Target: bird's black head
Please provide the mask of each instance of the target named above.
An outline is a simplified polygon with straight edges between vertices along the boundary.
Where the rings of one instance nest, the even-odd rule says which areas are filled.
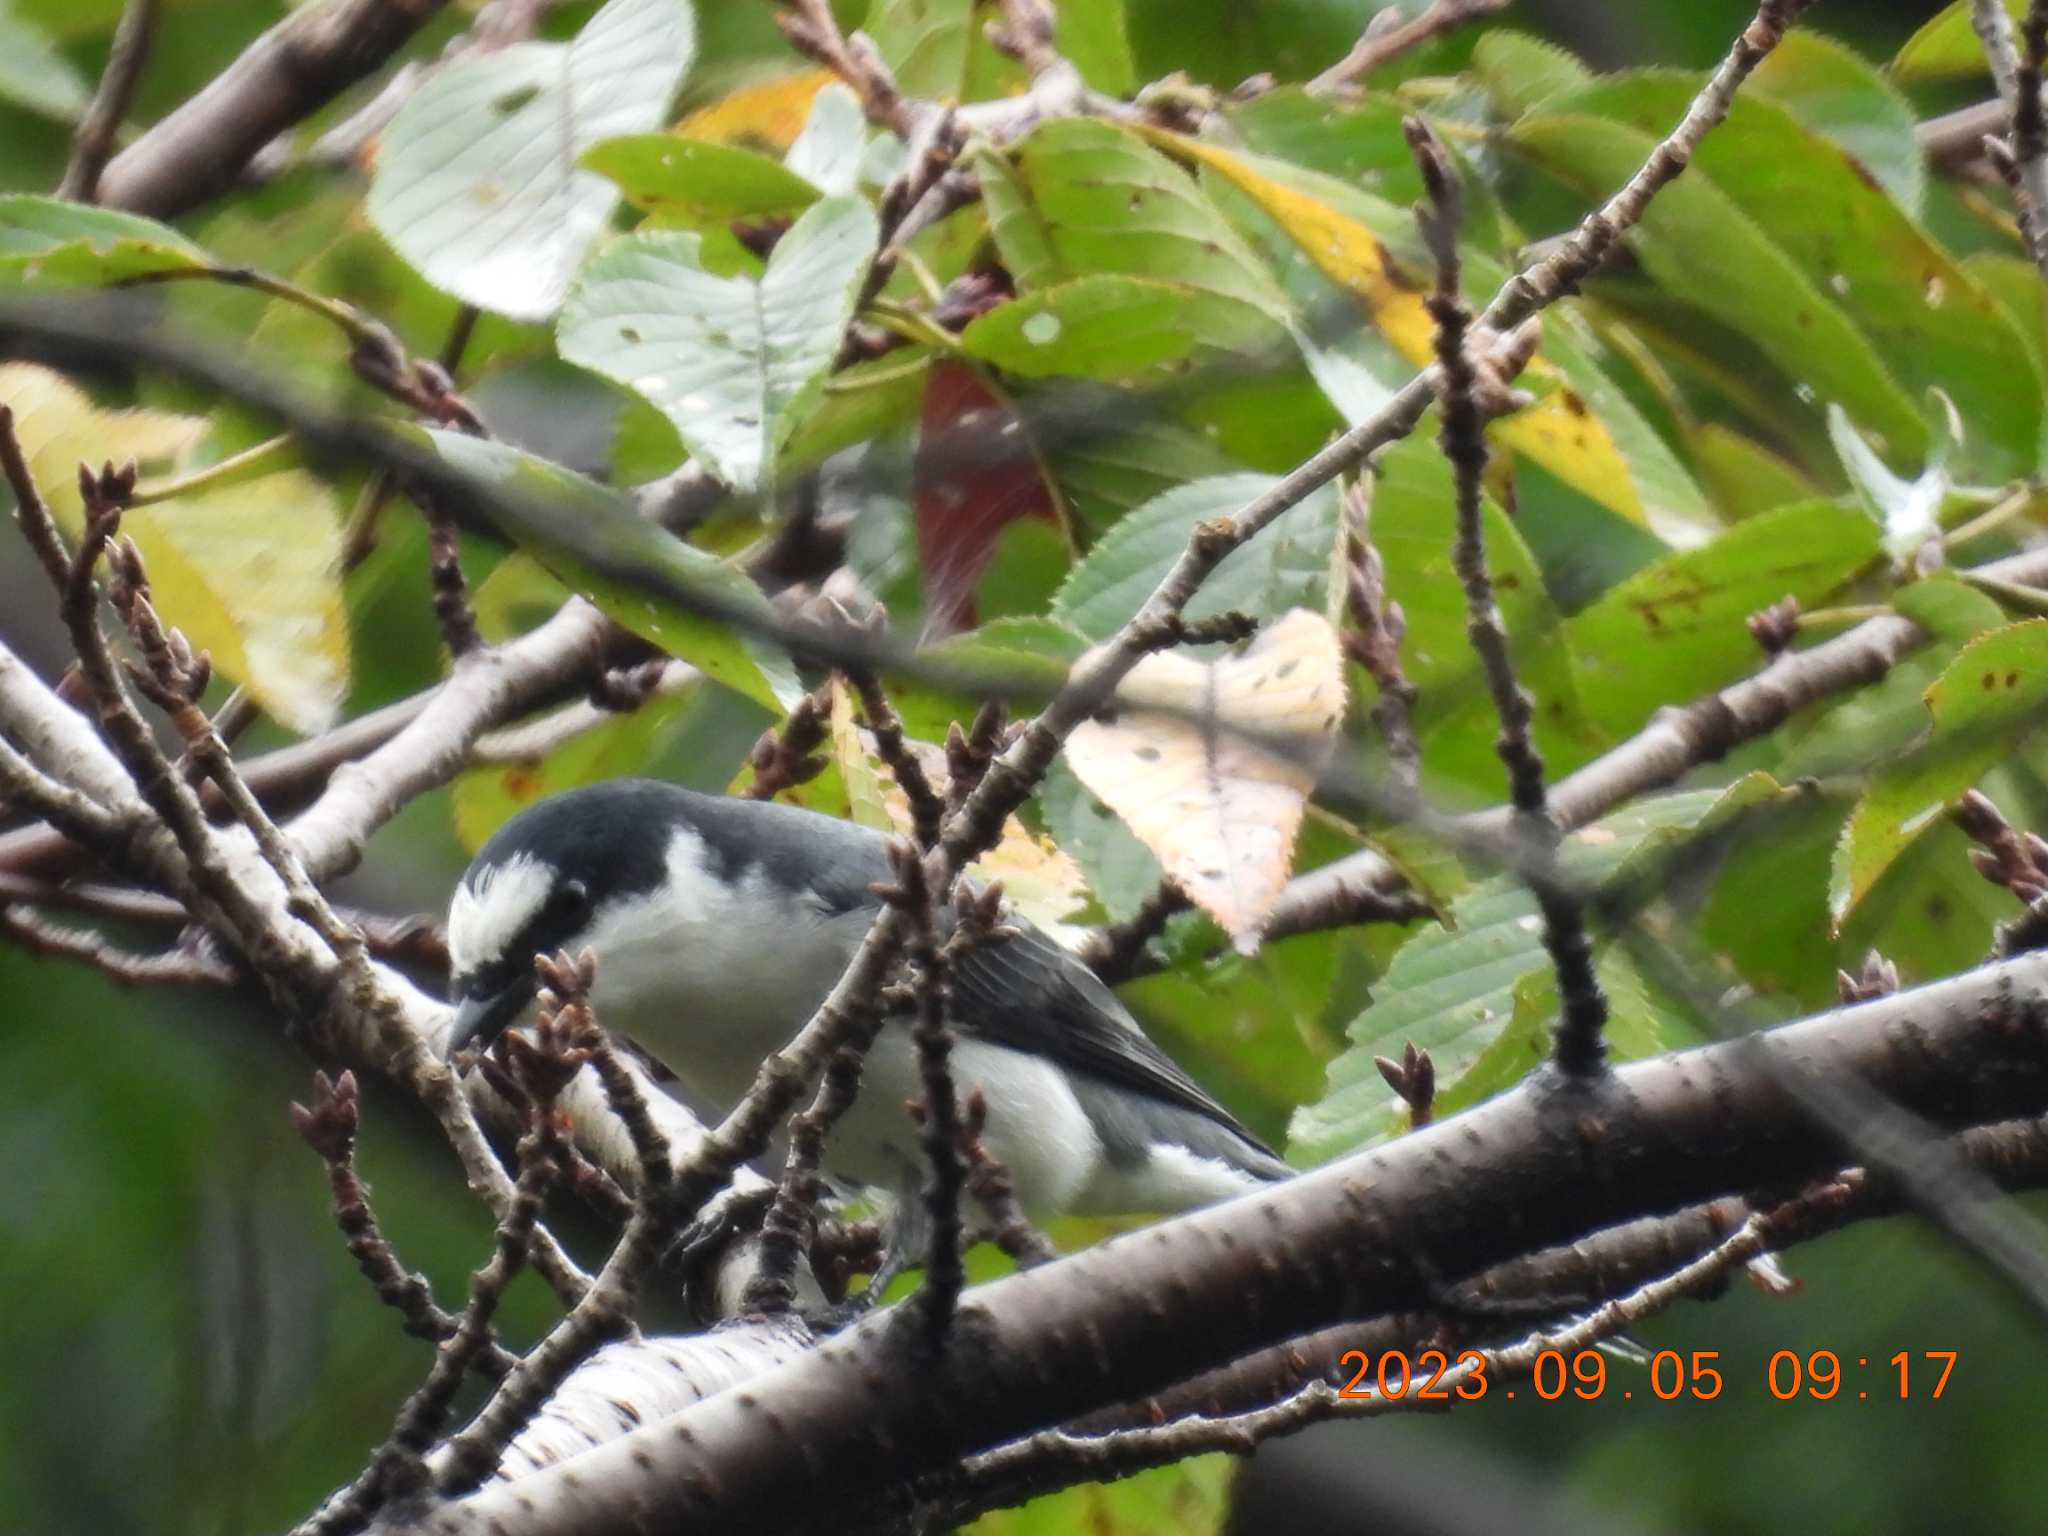
[[[536,992],[535,957],[578,945],[602,901],[645,893],[663,880],[665,853],[682,791],[654,780],[616,780],[586,786],[551,797],[513,816],[480,850],[454,893],[448,923],[452,1000],[458,1011],[449,1049],[490,1041],[524,1011]]]

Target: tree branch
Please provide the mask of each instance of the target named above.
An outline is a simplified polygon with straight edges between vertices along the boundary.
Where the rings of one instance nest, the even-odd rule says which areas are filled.
[[[168,220],[194,208],[231,186],[251,159],[276,136],[379,67],[440,9],[445,0],[326,0],[294,12],[264,34],[196,96],[154,126],[107,165],[98,185],[104,205]]]
[[[907,1373],[886,1314],[751,1382],[746,1393],[716,1398],[550,1470],[435,1513],[421,1528],[450,1536],[503,1521],[533,1536],[561,1530],[596,1536],[662,1521],[759,1529],[796,1516],[821,1480],[853,1497],[1116,1401],[1126,1401],[1300,1332],[1373,1312],[1412,1308],[1431,1291],[1429,1276],[1471,1275],[1526,1250],[1732,1191],[1827,1176],[1839,1165],[1839,1143],[1793,1108],[1762,1055],[1881,1093],[1942,1126],[2041,1113],[2048,1096],[2048,959],[2032,954],[1918,990],[1817,1017],[1762,1036],[1629,1065],[1565,1097],[1539,1080],[1455,1118],[1265,1191],[978,1289],[963,1300],[961,1319],[976,1348]],[[773,1426],[803,1424],[801,1446]],[[1448,1179],[1461,1191],[1456,1203],[1438,1197]]]

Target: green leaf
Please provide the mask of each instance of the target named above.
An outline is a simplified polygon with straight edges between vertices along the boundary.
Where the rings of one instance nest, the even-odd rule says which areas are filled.
[[[70,124],[82,114],[90,97],[90,86],[74,64],[54,46],[42,30],[15,13],[11,5],[0,6],[0,101],[16,104],[61,123]]]
[[[696,25],[686,0],[608,0],[571,43],[520,42],[489,53],[464,56],[433,74],[386,129],[366,209],[373,224],[411,264],[439,288],[477,307],[522,319],[543,320],[558,308],[585,253],[603,231],[618,194],[607,181],[580,166],[582,154],[601,141],[657,129],[692,57]]]
[[[1494,747],[1499,725],[1467,634],[1466,598],[1453,564],[1453,475],[1437,446],[1417,434],[1387,449],[1377,460],[1369,527],[1385,564],[1388,594],[1402,606],[1407,626],[1401,645],[1402,666],[1420,693],[1414,721],[1429,776],[1486,795],[1504,792],[1505,776]],[[1569,655],[1557,641],[1562,620],[1520,530],[1491,497],[1482,500],[1483,531],[1497,606],[1507,629],[1521,684],[1536,698],[1536,741],[1552,765],[1580,760],[1590,749]]]
[[[711,679],[781,713],[802,691],[788,660],[754,635],[777,624],[773,608],[747,577],[642,519],[626,498],[574,473],[504,444],[450,432],[407,427],[399,430],[406,441],[434,455],[494,498],[478,512],[570,588],[661,649],[698,667]]]
[[[1996,924],[2017,917],[2023,909],[2009,891],[1982,878],[1969,862],[1970,839],[1946,819],[1938,816],[1894,861],[1843,922],[1835,945],[1837,964],[1849,970],[1873,947],[1897,964],[1908,986],[1959,974],[1983,963],[1992,948]]]
[[[1565,642],[1578,668],[1587,710],[1603,731],[1617,739],[1633,733],[1661,706],[1690,700],[1754,669],[1760,658],[1745,622],[1748,615],[1789,595],[1809,607],[1839,588],[1878,553],[1879,531],[1863,513],[1831,502],[1806,502],[1760,514],[1736,526],[1701,548],[1665,558],[1633,576],[1565,624]]]
[[[561,318],[558,339],[562,355],[637,391],[666,414],[694,456],[735,490],[749,491],[771,480],[778,451],[815,400],[840,345],[878,236],[874,214],[859,198],[831,198],[814,205],[778,242],[762,279],[717,277],[703,269],[700,236],[677,232],[635,234],[601,252],[578,281]]]
[[[986,685],[1000,682],[1008,689],[1026,696],[1048,697],[1064,683],[1072,664],[1086,648],[1089,641],[1074,628],[1053,618],[1010,617],[991,620],[974,630],[952,636],[919,652],[927,674],[921,679],[884,678],[909,735],[927,741],[942,741],[951,723],[969,724],[988,694]]]
[[[205,269],[212,264],[205,252],[170,227],[137,215],[34,195],[0,195],[0,279],[51,286],[101,286],[155,273]]]
[[[1661,192],[1629,239],[1645,270],[1661,287],[1749,337],[1780,369],[1812,390],[1817,402],[1838,401],[1859,421],[1883,436],[1889,452],[1910,456],[1925,452],[1925,427],[1911,399],[1889,372],[1868,339],[1779,246],[1775,227],[1768,233],[1697,167]],[[1524,119],[1506,133],[1508,146],[1589,199],[1605,198],[1648,158],[1658,141],[1650,134],[1604,117],[1548,114]]]
[[[1952,398],[1970,430],[1957,464],[1985,477],[2033,470],[2043,410],[2039,384],[2013,385],[2035,377],[2030,354],[1996,300],[1921,230],[1852,154],[1806,127],[1786,107],[1744,94],[1700,148],[1682,184],[1699,189],[1666,218],[1692,229],[1686,210],[1702,212],[1718,191],[1754,224],[1721,235],[1710,251],[1641,250],[1647,268],[1677,294],[1705,303],[1707,267],[1722,267],[1729,286],[1748,289],[1749,308],[1715,310],[1764,345],[1788,372],[1882,438],[1882,455],[1895,465],[1913,462],[1929,451],[1924,412],[1913,430],[1901,436],[1885,389],[1863,404],[1850,388],[1871,383],[1812,354],[1832,344],[1834,317],[1807,309],[1805,294],[1781,294],[1777,321],[1756,304],[1771,271],[1739,236],[1760,231],[1770,256],[1795,263],[1809,292],[1849,326],[1913,400],[1938,387]],[[1562,104],[1562,112],[1600,114],[1641,132],[1624,158],[1679,121],[1699,85],[1699,76],[1651,70],[1611,78]],[[1687,289],[1666,278],[1658,264],[1687,271]],[[1587,143],[1581,147],[1601,157],[1613,151]],[[1665,228],[1654,211],[1645,230]]]
[[[1211,142],[1154,132],[1154,137],[1204,164],[1204,184],[1222,207],[1233,208],[1233,197],[1217,181],[1250,200],[1329,279],[1369,312],[1373,329],[1407,363],[1377,381],[1385,390],[1405,383],[1416,367],[1433,360],[1435,327],[1418,281],[1390,257],[1390,241],[1413,223],[1410,216],[1342,181],[1265,157],[1225,150]],[[1534,404],[1493,421],[1488,435],[1504,448],[1527,455],[1569,485],[1629,520],[1683,542],[1693,542],[1714,522],[1683,469],[1661,448],[1619,391],[1605,387],[1583,358],[1574,378],[1541,353],[1520,380],[1537,396]],[[1354,422],[1383,402],[1384,394],[1358,385],[1375,362],[1369,350],[1355,350],[1340,358],[1330,347],[1310,345],[1304,350],[1318,381]],[[1481,260],[1468,260],[1467,281],[1483,293],[1497,278]],[[1593,387],[1603,403],[1622,415],[1611,425],[1572,383]],[[1305,291],[1298,269],[1289,274],[1289,289]],[[1645,458],[1633,462],[1623,449],[1623,438]],[[1310,321],[1327,308],[1324,300],[1303,314]]]
[[[835,81],[821,89],[814,98],[803,128],[789,149],[785,162],[787,169],[827,195],[843,195],[856,191],[867,146],[866,119],[853,93]]]
[[[909,95],[938,101],[962,101],[970,46],[975,36],[974,0],[875,0],[862,27],[877,47],[900,89]]]
[[[2011,756],[2048,715],[2048,620],[2030,620],[1993,631],[1967,644],[1925,694],[1932,732],[1913,754],[1878,771],[1858,803],[1836,849],[1831,871],[1828,907],[1837,929],[1890,865],[1956,799],[1990,769]]]
[[[1228,1521],[1237,1462],[1229,1455],[1210,1454],[1147,1470],[1115,1482],[1082,1484],[1039,1497],[1017,1507],[990,1512],[962,1529],[961,1536],[1070,1536],[1081,1531],[1093,1536],[1222,1536]]]
[[[1079,527],[1091,542],[1135,508],[1174,486],[1242,468],[1206,434],[1148,411],[1131,418],[1127,400],[1106,389],[1063,383],[1052,400],[1054,411],[1082,411],[1099,404],[1104,421],[1129,423],[1116,430],[1053,434],[1048,450],[1051,472]]]
[[[1056,760],[1037,792],[1047,829],[1059,847],[1077,860],[1097,901],[1113,921],[1129,920],[1158,888],[1164,872],[1157,858],[1118,816],[1089,791],[1062,757]]]
[[[1725,518],[1733,522],[1794,501],[1813,499],[1818,488],[1794,464],[1755,439],[1717,422],[1701,422],[1685,433],[1690,459]]]
[[[1296,1112],[1289,1140],[1290,1161],[1310,1166],[1394,1134],[1406,1120],[1406,1110],[1372,1065],[1376,1055],[1399,1059],[1410,1042],[1432,1055],[1440,1098],[1458,1107],[1513,1084],[1523,1068],[1549,1048],[1540,993],[1519,993],[1532,978],[1550,973],[1536,898],[1517,878],[1502,876],[1484,881],[1451,904],[1451,927],[1425,927],[1403,945],[1374,991],[1373,1002],[1347,1029],[1351,1045],[1331,1063],[1324,1097]],[[1669,849],[1718,810],[1723,816],[1747,809],[1781,793],[1766,775],[1753,775],[1726,790],[1695,791],[1645,799],[1565,838],[1559,852],[1565,876],[1583,882],[1600,883],[1652,848]],[[1464,1092],[1466,1077],[1483,1074]]]
[[[1073,376],[1125,380],[1187,357],[1198,339],[1186,316],[1193,291],[1177,284],[1113,274],[1099,274],[1035,291],[976,317],[960,336],[967,354],[1019,377]]]
[[[1386,203],[1403,214],[1424,192],[1421,176],[1401,126],[1413,107],[1396,96],[1371,92],[1355,103],[1340,103],[1309,94],[1301,85],[1282,85],[1228,109],[1228,119],[1247,147],[1261,155],[1334,179]],[[1451,153],[1465,174],[1467,242],[1482,249],[1498,249],[1501,243],[1498,205],[1485,179],[1470,173],[1469,163],[1453,143]]]
[[[1180,555],[1197,524],[1234,513],[1278,482],[1274,477],[1238,473],[1194,482],[1162,494],[1115,525],[1071,572],[1054,600],[1053,615],[1094,640],[1104,640],[1134,615]],[[1237,608],[1265,620],[1298,606],[1322,612],[1328,588],[1331,552],[1338,531],[1335,489],[1326,486],[1283,515],[1263,534],[1227,555],[1187,609],[1192,620]]]
[[[1127,32],[1124,0],[1055,0],[1054,48],[1075,67],[1089,87],[1113,97],[1127,97],[1135,91],[1139,82]]]
[[[1438,1118],[1453,1115],[1510,1089],[1548,1056],[1560,1008],[1554,971],[1547,964],[1522,976],[1514,988],[1510,1022],[1456,1081],[1439,1089],[1434,1108]],[[1611,1060],[1617,1063],[1642,1059],[1695,1042],[1671,1015],[1652,1001],[1647,983],[1625,949],[1617,945],[1598,954],[1595,968],[1610,1013],[1602,1034]]]
[[[819,188],[780,162],[751,150],[659,132],[605,140],[585,153],[581,163],[615,183],[628,201],[669,223],[709,223],[796,213],[819,199]]]
[[[926,388],[932,354],[915,345],[896,349],[879,358],[863,360],[830,375],[824,382],[821,400],[794,427],[776,464],[779,472],[792,475],[813,468],[842,449],[883,439],[915,422]]]
[[[994,239],[1020,290],[1026,293],[1095,274],[1114,273],[1178,283],[1193,291],[1185,322],[1206,345],[1243,353],[1276,342],[1291,313],[1285,294],[1187,174],[1127,128],[1095,120],[1070,118],[1043,123],[1008,158],[987,152],[977,160]]]
[[[1988,68],[1971,20],[1972,0],[1955,0],[1920,27],[1901,48],[1889,67],[1893,79],[1908,83],[1983,75]],[[2006,9],[2016,26],[2027,10],[2027,0],[2005,0]]]
[[[1842,146],[1907,211],[1918,212],[1925,190],[1925,158],[1917,139],[1918,117],[1911,103],[1886,76],[1851,48],[1830,37],[1802,28],[1789,32],[1760,63],[1743,90],[1782,105],[1808,129]]]
[[[1664,544],[1683,549],[1703,544],[1723,525],[1686,468],[1630,398],[1596,360],[1599,344],[1578,314],[1566,306],[1545,323],[1543,356],[1561,379],[1566,403],[1563,413],[1526,413],[1524,421],[1540,421],[1563,444],[1591,418],[1605,429],[1638,497],[1643,524]],[[1564,448],[1541,454],[1532,446],[1525,451],[1547,470],[1565,460]]]
[[[1535,110],[1586,85],[1593,76],[1576,56],[1548,41],[1506,28],[1485,32],[1474,45],[1471,70],[1492,97],[1501,116],[1512,118]]]

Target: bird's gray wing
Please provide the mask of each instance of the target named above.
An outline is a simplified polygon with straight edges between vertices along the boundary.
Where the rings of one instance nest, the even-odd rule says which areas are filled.
[[[993,1042],[1053,1060],[1069,1068],[1214,1121],[1269,1157],[1271,1152],[1144,1035],[1112,992],[1087,966],[1043,932],[1013,916],[1005,920],[1018,931],[1005,942],[978,944],[955,963],[950,975],[955,1025]]]

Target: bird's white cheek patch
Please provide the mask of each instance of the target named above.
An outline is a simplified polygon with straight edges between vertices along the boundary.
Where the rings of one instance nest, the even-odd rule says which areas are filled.
[[[482,872],[473,889],[467,882],[459,886],[451,903],[448,927],[448,944],[452,971],[459,974],[498,959],[544,904],[555,880],[553,869],[528,855],[521,854]]]

